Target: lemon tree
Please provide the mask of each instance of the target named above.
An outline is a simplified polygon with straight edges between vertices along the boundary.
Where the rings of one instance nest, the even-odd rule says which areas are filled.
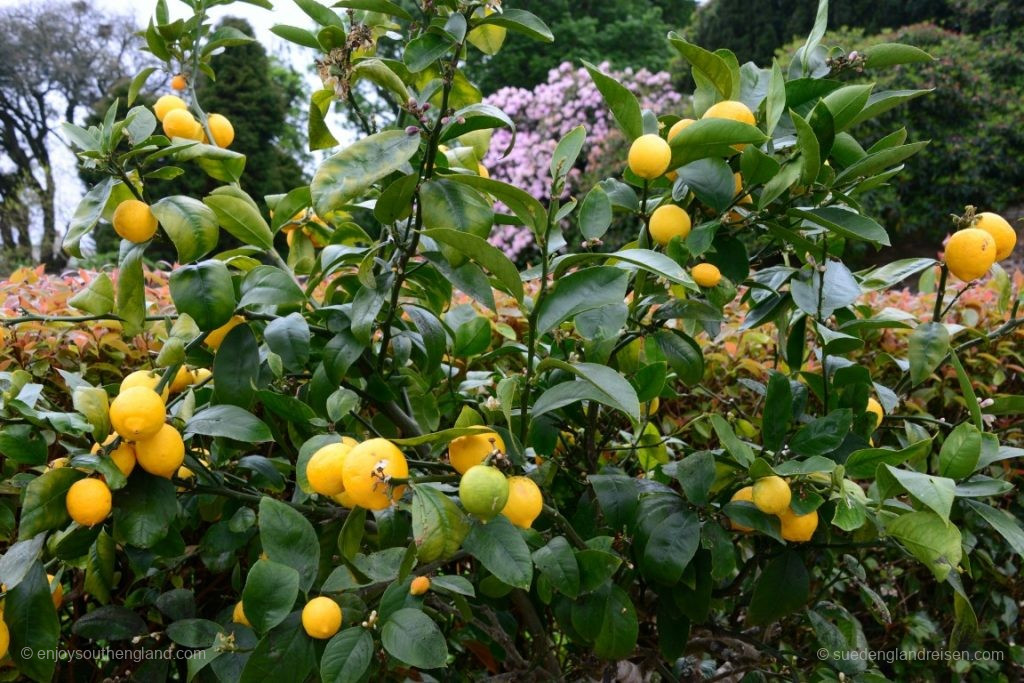
[[[998,266],[1016,239],[995,212],[964,207],[942,261],[920,257],[852,271],[848,254],[890,246],[893,237],[861,207],[862,196],[891,181],[922,146],[900,128],[877,140],[863,139],[857,125],[927,93],[878,91],[847,76],[931,59],[913,46],[880,43],[861,55],[822,45],[828,2],[789,66],[740,64],[728,50],[711,51],[671,33],[666,39],[692,69],[696,92],[680,111],[644,111],[627,84],[585,64],[628,146],[618,172],[579,197],[566,194],[567,175],[585,163],[586,122],[553,144],[546,200],[490,176],[480,162],[497,128],[516,133],[512,118],[483,99],[465,71],[466,62],[498,58],[508,32],[551,42],[551,30],[513,2],[344,0],[296,2],[315,29],[276,23],[273,30],[307,56],[322,81],[307,110],[311,147],[325,153],[310,183],[279,196],[251,197],[241,187],[246,158],[230,149],[237,122],[205,111],[192,86],[215,52],[252,40],[230,27],[213,30],[207,10],[229,1],[185,2],[190,16],[173,20],[160,0],[144,36],[154,59],[95,127],[62,126],[82,161],[100,176],[76,210],[64,245],[71,255],[100,220],[112,221],[122,239],[116,274],[75,297],[89,319],[116,319],[127,339],[145,330],[159,340],[147,367],[123,368],[124,384],[98,387],[67,371],[45,386],[17,367],[0,372],[3,468],[0,644],[12,664],[0,677],[48,680],[78,665],[32,655],[67,643],[124,644],[143,651],[196,650],[192,660],[90,661],[105,677],[235,681],[480,680],[674,679],[727,665],[776,677],[882,676],[880,663],[813,654],[864,649],[867,629],[897,630],[877,582],[898,580],[957,647],[979,642],[985,598],[971,589],[988,571],[1008,581],[1024,556],[1024,526],[1004,508],[1015,487],[1001,465],[1021,452],[1001,440],[992,418],[1020,409],[1020,395],[981,401],[959,357],[1018,328],[1020,294]],[[745,403],[707,388],[717,337],[728,326],[759,336],[774,348],[772,365],[752,371],[736,348],[725,351]],[[1004,319],[996,329],[968,331],[946,319],[966,287],[991,273]],[[167,279],[176,314],[155,319],[149,313],[143,263],[156,240],[174,244],[178,262]],[[353,111],[369,133],[341,145],[325,116],[333,106],[353,109],[352,88],[371,89],[394,113]],[[863,297],[913,278],[935,299],[932,316],[872,308]],[[529,230],[540,252],[534,267],[521,271],[486,239],[498,223]],[[155,196],[151,180],[204,172],[218,185],[205,196]],[[634,226],[636,239],[611,254],[597,247],[616,216]],[[152,109],[135,103],[140,88],[156,76],[173,81]],[[875,376],[858,359],[873,348],[888,348],[887,364]],[[575,222],[589,241],[576,249],[562,235]],[[675,409],[694,395],[708,397],[703,411]],[[949,406],[950,421],[928,413]]]

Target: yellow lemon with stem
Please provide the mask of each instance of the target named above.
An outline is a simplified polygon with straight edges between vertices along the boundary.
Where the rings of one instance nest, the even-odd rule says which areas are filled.
[[[978,213],[973,227],[984,231],[991,235],[996,245],[996,261],[1000,261],[1011,255],[1017,242],[1017,234],[1013,227],[1000,215],[990,212]]]
[[[495,450],[503,454],[507,451],[502,437],[495,432],[490,431],[458,437],[450,442],[448,452],[450,464],[462,475],[472,467],[479,464]]]
[[[139,465],[144,470],[153,475],[169,479],[177,472],[184,462],[185,449],[183,440],[179,432],[172,425],[163,424],[160,430],[150,438],[137,441],[135,445],[136,457]]]
[[[207,116],[207,123],[212,134],[214,143],[217,147],[226,148],[232,144],[235,136],[235,132],[232,124],[226,117],[220,114],[214,113]]]
[[[318,639],[329,639],[337,633],[342,623],[342,610],[333,599],[323,596],[318,596],[307,602],[302,611],[301,618],[304,630],[310,637]]]
[[[755,480],[752,489],[752,502],[762,513],[778,515],[789,509],[792,495],[789,485],[784,479],[775,474]]]
[[[345,490],[342,469],[345,458],[352,449],[352,445],[342,442],[326,445],[315,452],[306,464],[306,477],[310,486],[316,493],[327,496],[335,496]]]
[[[628,153],[628,164],[631,171],[640,178],[648,180],[657,178],[664,174],[670,164],[672,152],[668,143],[657,134],[646,134],[636,139],[632,144]]]
[[[996,242],[989,233],[978,228],[968,228],[954,233],[947,242],[945,249],[945,262],[950,272],[960,280],[967,282],[977,279],[985,275],[996,260],[997,250]]]
[[[116,448],[108,454],[110,458],[122,473],[126,477],[130,475],[136,465],[136,457],[133,444],[123,439]],[[118,436],[114,434],[110,434],[104,441],[102,445],[104,447],[109,446]],[[91,453],[98,454],[101,448],[101,444],[97,443],[91,447]]]
[[[123,438],[129,441],[137,441],[147,439],[158,433],[164,424],[165,414],[165,405],[162,397],[150,388],[141,386],[135,386],[124,390],[111,402],[109,412],[110,421],[116,432]]]
[[[102,522],[110,513],[112,506],[112,497],[110,489],[104,482],[96,478],[85,478],[77,481],[68,489],[65,502],[67,511],[70,517],[81,526],[91,527]]]
[[[407,461],[401,451],[387,439],[375,438],[361,442],[349,451],[342,464],[342,478],[345,492],[356,505],[371,510],[385,509],[402,497],[405,489],[404,485],[393,486],[390,480],[394,478],[403,479],[407,478],[409,473]]]
[[[650,218],[649,225],[650,236],[659,244],[666,245],[675,237],[685,238],[690,232],[692,223],[689,214],[682,208],[673,204],[665,204],[655,209]]]
[[[142,243],[151,239],[157,231],[158,221],[148,204],[137,199],[127,199],[118,204],[112,216],[112,225],[116,233],[122,238],[134,243]]]
[[[501,512],[513,525],[525,529],[531,528],[534,521],[540,514],[543,508],[543,496],[538,486],[531,478],[524,476],[512,476],[507,479],[509,491],[507,501]]]
[[[177,371],[168,388],[170,393],[174,394],[182,392],[195,382],[195,376],[186,366],[182,365]]]
[[[162,377],[162,373],[152,370],[137,370],[126,376],[121,382],[119,390],[121,392],[133,387],[145,387],[155,391]],[[166,401],[169,396],[169,388],[165,387],[160,394],[162,399]]]

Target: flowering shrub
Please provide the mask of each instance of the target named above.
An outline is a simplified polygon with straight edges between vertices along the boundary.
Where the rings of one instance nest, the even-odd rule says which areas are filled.
[[[510,87],[503,88],[486,98],[486,102],[503,110],[516,123],[516,145],[506,157],[501,155],[510,142],[512,133],[507,128],[494,131],[490,148],[483,161],[493,178],[519,186],[544,203],[549,199],[548,167],[558,140],[581,124],[587,128],[587,139],[579,162],[569,173],[564,192],[566,196],[591,185],[598,179],[617,173],[627,144],[585,68],[565,62],[549,72],[548,81],[532,90]],[[611,74],[637,96],[643,107],[680,114],[686,99],[672,89],[670,73],[626,69]],[[504,225],[496,227],[488,241],[500,248],[513,260],[522,262],[531,254],[535,242],[530,230],[522,226]],[[609,65],[605,62],[600,68],[607,71]]]

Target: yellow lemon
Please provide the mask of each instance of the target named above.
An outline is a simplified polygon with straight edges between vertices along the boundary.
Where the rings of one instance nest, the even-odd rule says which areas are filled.
[[[744,501],[747,502],[753,502],[753,486],[746,486],[736,491],[731,498],[730,502]],[[753,529],[740,524],[734,521],[730,520],[731,528],[736,531],[745,532],[751,532]]]
[[[501,471],[494,467],[486,465],[477,465],[472,467],[461,477],[459,485],[459,497],[466,511],[485,521],[490,520],[501,512],[509,499],[510,489],[509,482]]]
[[[766,514],[780,514],[789,509],[792,495],[788,483],[779,476],[773,475],[755,480],[752,492],[752,501],[759,510]]]
[[[134,446],[123,438],[117,447],[108,455],[122,473],[126,477],[132,472],[136,464],[136,458]],[[111,433],[104,441],[102,446],[107,446],[111,444],[117,436]],[[99,443],[93,445],[91,452],[95,454],[99,453],[101,446]]]
[[[301,617],[304,630],[310,637],[318,639],[328,639],[334,636],[340,628],[342,621],[342,610],[335,601],[327,597],[319,596],[309,601],[303,608]]]
[[[207,119],[208,125],[213,136],[214,144],[219,147],[226,148],[232,144],[235,136],[235,131],[230,121],[223,115],[214,113],[209,115]]]
[[[741,174],[738,172],[734,174],[734,196],[738,196],[743,188],[743,182]],[[752,203],[752,197],[748,194],[738,201],[740,205],[748,205]]]
[[[75,482],[68,490],[66,498],[66,508],[69,515],[73,520],[82,526],[91,527],[103,521],[109,515],[112,505],[112,498],[110,490],[104,482],[95,478],[86,478]]]
[[[245,322],[245,319],[239,315],[235,315],[226,323],[220,327],[210,332],[205,339],[205,343],[214,350],[217,350],[229,332],[235,327]]]
[[[976,228],[968,228],[954,233],[947,242],[945,250],[945,262],[950,272],[964,282],[972,281],[985,275],[996,260],[997,248],[994,238],[987,231]]]
[[[182,364],[179,368],[169,387],[169,393],[174,394],[182,392],[195,382],[195,377],[191,371]]]
[[[179,91],[185,90],[187,86],[187,80],[183,74],[178,74],[173,76],[170,83],[172,89]]]
[[[477,169],[479,177],[487,178],[491,178],[488,170],[482,163],[478,163]]]
[[[117,205],[112,217],[112,224],[115,231],[119,236],[134,243],[141,243],[150,240],[156,232],[158,225],[158,220],[152,212],[148,204],[136,199],[128,199]]]
[[[123,390],[110,404],[109,416],[112,426],[121,437],[129,441],[137,441],[147,439],[157,434],[164,424],[165,414],[165,404],[161,397],[150,388],[138,386]]]
[[[702,118],[707,119],[713,118],[728,119],[748,124],[752,126],[756,125],[756,120],[754,115],[748,107],[741,102],[732,100],[726,100],[712,105],[704,114]],[[731,145],[736,151],[741,151],[748,145],[744,144]]]
[[[170,138],[181,138],[199,141],[202,139],[203,135],[202,127],[192,114],[186,109],[173,109],[167,113],[162,122],[162,127],[165,135]]]
[[[185,101],[176,95],[164,95],[159,98],[152,107],[158,120],[162,122],[169,112],[175,110],[183,110],[187,111],[188,107]]]
[[[70,459],[67,457],[58,457],[48,462],[47,467],[49,469],[56,469],[68,466]]]
[[[686,128],[695,122],[695,120],[690,118],[682,118],[675,123],[670,129],[667,138],[670,144],[676,136]]]
[[[818,524],[818,514],[816,510],[804,515],[797,515],[788,507],[784,512],[778,515],[781,523],[781,535],[785,540],[795,542],[805,542],[810,540]]]
[[[540,489],[532,479],[524,476],[514,476],[508,478],[509,493],[507,501],[500,513],[516,526],[525,529],[530,528],[543,509],[543,498]]]
[[[346,508],[350,509],[358,506],[356,502],[352,498],[346,491],[342,491],[342,492],[331,497],[334,501]]]
[[[243,601],[238,601],[234,607],[232,613],[232,621],[235,623],[241,624],[251,628],[251,624],[248,620],[244,612]]]
[[[342,442],[329,444],[316,451],[307,463],[306,470],[306,476],[310,486],[316,493],[327,496],[335,496],[345,490],[342,474],[342,467],[346,456],[352,449],[351,445]]]
[[[691,220],[689,214],[681,207],[671,204],[667,204],[658,207],[651,215],[649,226],[651,236],[658,244],[665,245],[677,236],[684,240],[691,230]]]
[[[483,432],[479,434],[473,434],[455,438],[449,445],[448,455],[450,464],[462,475],[472,467],[481,463],[495,449],[504,454],[507,450],[501,436],[494,432]]]
[[[1008,257],[1013,252],[1017,239],[1016,232],[1009,222],[999,215],[991,212],[984,212],[977,215],[974,227],[990,234],[995,242],[996,246],[996,261],[1000,261]]]
[[[200,384],[212,378],[212,373],[209,369],[205,368],[197,368],[193,373],[194,378],[193,383],[196,384]]]
[[[161,379],[162,373],[150,370],[139,370],[131,373],[122,380],[120,387],[121,392],[134,387],[144,387],[156,391],[156,387]],[[165,387],[161,393],[162,400],[166,401],[169,396],[169,388]]]
[[[136,442],[135,447],[138,464],[146,471],[153,475],[170,479],[178,470],[184,461],[185,448],[183,440],[179,432],[172,426],[168,424],[163,424],[158,432],[150,438]]]
[[[384,509],[400,499],[404,492],[405,486],[391,486],[389,481],[391,477],[404,479],[408,477],[408,464],[403,454],[393,443],[381,438],[374,438],[360,443],[349,451],[342,465],[342,474],[345,491],[356,505],[372,510]]]
[[[2,618],[0,618],[0,660],[6,657],[9,648],[10,636],[8,627]],[[2,617],[2,613],[0,613],[0,617]]]
[[[694,266],[691,270],[691,275],[696,283],[702,287],[709,288],[714,287],[720,282],[722,277],[719,269],[711,263],[701,263]]]
[[[664,174],[670,164],[672,152],[668,143],[657,134],[646,134],[636,139],[632,144],[628,153],[628,165],[632,172],[639,177],[648,180],[656,178]]]
[[[60,609],[63,599],[63,586],[59,583],[54,584],[55,575],[51,574],[47,574],[47,580],[51,587],[51,593],[53,604],[56,609]]]
[[[869,396],[867,403],[866,412],[872,413],[876,415],[875,427],[879,426],[884,418],[884,411],[880,403],[875,399]]]
[[[414,596],[424,595],[429,590],[431,583],[429,578],[425,576],[418,576],[412,580],[410,587],[409,593]]]

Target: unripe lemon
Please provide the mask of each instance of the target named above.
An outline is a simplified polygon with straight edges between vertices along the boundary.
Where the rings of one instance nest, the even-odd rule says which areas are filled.
[[[714,287],[720,282],[722,277],[719,269],[711,263],[701,263],[694,266],[691,270],[691,275],[696,283],[702,287],[709,288]]]
[[[996,243],[996,261],[1000,261],[1006,258],[1013,252],[1017,239],[1016,231],[1005,219],[997,214],[989,212],[984,212],[977,215],[974,227],[990,234]]]
[[[490,520],[501,512],[508,500],[510,490],[509,483],[504,474],[497,468],[485,465],[476,465],[468,470],[461,478],[459,485],[459,496],[466,511],[485,521]]]
[[[778,515],[789,509],[792,495],[788,483],[779,476],[772,475],[755,480],[752,492],[752,501],[759,510],[766,514],[773,514]]]
[[[691,229],[691,220],[689,214],[682,208],[673,204],[667,204],[658,207],[651,215],[649,226],[651,237],[661,245],[667,245],[676,235],[685,240]]]
[[[731,100],[726,100],[721,102],[716,103],[706,110],[702,118],[706,119],[713,118],[728,119],[737,121],[748,124],[752,126],[756,125],[756,118],[749,108],[742,102]],[[744,144],[736,144],[731,147],[737,151],[741,151],[748,145]]]
[[[147,439],[157,434],[164,424],[165,414],[165,403],[156,392],[146,387],[131,387],[121,392],[110,404],[109,416],[112,426],[121,437],[129,441],[137,441]]]
[[[230,146],[234,140],[235,134],[233,126],[229,120],[223,115],[214,113],[209,115],[207,119],[207,123],[213,136],[214,144],[219,147],[226,148]]]
[[[342,621],[342,610],[335,601],[327,597],[319,596],[309,601],[303,608],[301,617],[304,630],[310,637],[318,639],[328,639],[334,636],[340,628]]]
[[[245,322],[243,316],[235,315],[226,323],[222,326],[211,331],[205,339],[205,343],[214,350],[217,350],[229,332],[236,326]]]
[[[335,496],[345,490],[342,474],[342,468],[346,455],[352,450],[352,446],[343,442],[329,444],[316,451],[307,463],[306,470],[306,476],[310,486],[316,493],[327,496]]]
[[[155,391],[162,377],[162,373],[150,370],[139,370],[131,373],[122,380],[119,391],[122,392],[130,388],[137,387],[144,387]],[[165,402],[169,396],[169,388],[165,387],[161,393],[161,397]]]
[[[543,498],[540,489],[532,479],[524,476],[514,476],[508,478],[509,493],[507,501],[501,512],[515,526],[525,529],[530,528],[543,509]]]
[[[884,411],[880,403],[872,397],[869,397],[867,402],[866,411],[867,412],[875,414],[877,418],[875,422],[875,427],[879,426],[884,418]]]
[[[104,482],[95,478],[86,478],[75,482],[68,490],[66,498],[66,508],[70,517],[81,526],[90,527],[102,522],[109,515],[112,505],[112,498],[110,490]]]
[[[136,199],[128,199],[117,205],[112,217],[112,224],[115,231],[119,236],[134,243],[141,243],[150,240],[156,232],[158,225],[158,220],[152,212],[148,204]]]
[[[0,618],[0,660],[6,657],[9,648],[10,636],[8,627],[2,618]],[[2,613],[0,613],[0,617],[2,617]]]
[[[187,80],[183,74],[178,74],[173,76],[170,83],[172,89],[179,91],[185,90],[187,86]]]
[[[162,125],[165,135],[170,138],[183,138],[198,141],[202,140],[203,132],[201,126],[192,114],[186,109],[173,109],[167,113],[163,120]]]
[[[164,95],[159,98],[153,106],[154,112],[158,120],[162,122],[168,113],[174,110],[188,110],[186,102],[176,95]]]
[[[731,498],[730,502],[744,501],[747,502],[753,502],[753,486],[746,486],[736,491]],[[734,521],[730,520],[731,528],[736,531],[745,532],[753,531],[753,529],[740,524]]]
[[[47,580],[51,587],[51,594],[53,603],[55,608],[58,609],[61,607],[63,599],[63,586],[59,583],[53,584],[55,575],[51,574],[47,574]]]
[[[410,587],[409,593],[414,596],[424,595],[430,588],[431,584],[429,577],[424,576],[418,576],[412,580]]]
[[[150,438],[136,442],[135,447],[138,464],[146,471],[153,475],[169,479],[178,471],[184,461],[185,449],[183,440],[179,432],[172,426],[168,424],[163,424],[158,432]]]
[[[391,477],[404,479],[408,477],[408,465],[403,454],[395,445],[383,438],[374,438],[360,443],[349,451],[342,464],[342,476],[345,491],[356,505],[372,510],[384,509],[400,499],[405,490],[404,486],[391,486],[389,481]]]
[[[134,447],[132,444],[122,439],[117,448],[110,452],[109,457],[126,478],[131,473],[136,465],[136,457]],[[102,446],[107,446],[112,443],[116,436],[115,434],[110,434],[104,441]],[[97,443],[92,446],[91,453],[96,454],[100,451],[101,445]]]
[[[507,449],[500,435],[494,432],[483,432],[478,434],[473,434],[459,437],[451,441],[448,452],[450,463],[460,474],[464,474],[472,467],[481,463],[495,449],[504,454]]]
[[[968,228],[954,233],[947,242],[945,250],[945,262],[950,272],[964,282],[975,280],[986,274],[995,261],[997,252],[997,248],[994,238],[987,232],[977,228]]]
[[[784,512],[778,515],[781,523],[781,535],[785,540],[795,542],[805,542],[811,539],[818,524],[818,514],[816,510],[804,515],[797,515],[788,507]]]
[[[251,624],[248,620],[244,612],[243,601],[238,601],[234,607],[232,613],[232,621],[235,623],[241,624],[251,628]]]
[[[676,136],[691,124],[695,123],[695,120],[690,118],[682,118],[675,123],[670,129],[667,138],[670,144]]]
[[[628,164],[631,171],[640,178],[649,180],[661,176],[668,169],[672,153],[669,144],[657,134],[647,134],[638,138],[632,143],[628,155]]]
[[[179,368],[169,387],[169,393],[174,394],[182,392],[195,382],[195,377],[191,371],[182,364]]]

